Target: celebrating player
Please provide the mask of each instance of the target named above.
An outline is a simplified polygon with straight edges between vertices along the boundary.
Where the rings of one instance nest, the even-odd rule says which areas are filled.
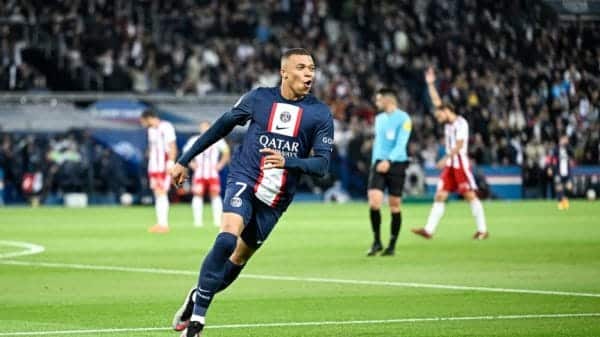
[[[193,159],[189,166],[193,169],[194,173],[192,183],[192,190],[193,194],[192,203],[192,208],[194,223],[195,226],[200,227],[203,225],[203,198],[207,189],[210,196],[214,224],[219,227],[222,213],[221,185],[219,173],[229,161],[230,157],[230,149],[225,141],[221,139]],[[200,135],[189,138],[184,148],[184,152],[191,148]],[[201,134],[207,131],[210,126],[209,122],[202,122],[199,127]]]
[[[376,95],[376,106],[382,112],[375,118],[375,136],[372,157],[372,166],[369,177],[368,199],[370,208],[370,217],[374,240],[366,256],[373,256],[383,249],[381,242],[380,232],[381,216],[380,209],[383,201],[385,188],[387,187],[389,195],[388,199],[391,213],[391,234],[388,247],[382,253],[383,257],[394,255],[396,242],[401,228],[401,201],[405,178],[405,172],[408,165],[407,146],[412,126],[410,118],[406,112],[398,109],[396,96],[394,91],[390,89],[380,89]]]
[[[450,192],[458,191],[470,204],[472,213],[476,220],[477,230],[472,238],[480,240],[488,238],[488,232],[483,207],[475,192],[477,187],[471,171],[467,153],[467,148],[469,131],[467,121],[461,116],[457,115],[452,104],[442,102],[435,87],[435,74],[433,69],[429,68],[425,73],[429,94],[435,107],[435,116],[438,122],[444,124],[446,152],[445,156],[437,162],[437,167],[442,170],[438,184],[434,202],[425,227],[411,230],[416,234],[428,239],[431,239],[444,212],[446,201]]]
[[[160,119],[155,111],[148,109],[143,112],[140,118],[141,125],[148,129],[148,174],[151,188],[154,194],[157,221],[156,225],[150,227],[148,231],[152,233],[169,233],[168,220],[169,205],[168,194],[171,180],[170,171],[173,167],[177,155],[176,138],[174,127],[169,122],[160,120]]]
[[[221,228],[212,248],[203,261],[197,286],[191,289],[182,306],[175,315],[173,325],[175,330],[186,330],[181,336],[198,337],[204,327],[206,313],[215,294],[229,286],[237,277],[249,259],[264,242],[280,217],[291,202],[301,173],[323,176],[327,172],[333,143],[333,121],[329,108],[309,92],[313,83],[316,68],[312,57],[306,49],[291,49],[282,54],[280,74],[282,78],[280,87],[254,89],[243,96],[230,111],[221,116],[179,159],[174,168],[172,175],[175,184],[181,184],[186,177],[186,167],[192,158],[229,133],[236,126],[251,121],[242,143],[233,155],[227,182]]]

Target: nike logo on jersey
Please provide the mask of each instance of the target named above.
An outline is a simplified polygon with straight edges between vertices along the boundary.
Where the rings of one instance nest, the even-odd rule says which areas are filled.
[[[277,130],[281,130],[288,129],[291,127],[282,127],[276,126],[275,129]]]

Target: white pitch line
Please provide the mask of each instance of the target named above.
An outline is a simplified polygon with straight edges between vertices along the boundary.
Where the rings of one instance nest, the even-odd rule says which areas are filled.
[[[46,249],[42,246],[25,242],[17,241],[8,241],[0,240],[0,246],[8,246],[21,248],[25,249],[17,252],[0,253],[0,259],[11,258],[22,256],[34,255],[42,252]]]
[[[339,321],[319,321],[297,322],[264,323],[234,324],[207,326],[206,329],[230,329],[253,328],[287,327],[310,326],[352,325],[385,324],[415,323],[424,322],[468,321],[483,320],[508,320],[531,319],[581,318],[590,317],[600,317],[600,313],[562,313],[560,314],[533,314],[511,315],[495,315],[479,316],[445,317],[413,318],[407,318],[380,320],[361,320]],[[141,332],[164,331],[171,330],[171,328],[161,327],[150,327],[148,328],[112,328],[104,329],[41,331],[36,332],[32,331],[25,331],[0,333],[0,336],[22,336],[55,335],[82,334],[112,333],[135,332]]]
[[[411,282],[378,281],[328,278],[303,277],[268,275],[243,274],[239,277],[250,279],[305,282],[320,283],[345,284],[379,286],[421,288],[472,291],[504,293],[512,293],[544,295],[600,298],[600,293],[590,293],[559,291],[545,290],[523,289],[469,286],[419,283]],[[35,262],[8,260],[0,260],[0,264],[24,266],[33,266],[53,268],[60,268],[86,270],[95,270],[144,273],[179,275],[189,275],[196,276],[199,272],[193,271],[153,268],[138,268],[119,266],[111,266],[80,264],[52,263],[48,262]]]

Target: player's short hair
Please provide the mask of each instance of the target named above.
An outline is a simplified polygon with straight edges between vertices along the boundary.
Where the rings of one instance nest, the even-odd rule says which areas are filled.
[[[288,58],[293,55],[306,55],[312,57],[312,54],[307,49],[303,48],[290,48],[292,49],[287,49],[286,51],[282,53],[281,58],[282,61],[287,59]]]
[[[454,105],[450,102],[442,102],[440,105],[435,108],[435,110],[442,110],[447,109],[456,114],[457,114],[457,112]]]
[[[391,97],[397,99],[397,95],[395,90],[392,89],[387,87],[383,87],[383,88],[378,89],[376,93],[380,95],[385,96]]]
[[[158,118],[158,115],[156,111],[152,109],[145,109],[142,113],[140,117],[145,119],[148,118]]]

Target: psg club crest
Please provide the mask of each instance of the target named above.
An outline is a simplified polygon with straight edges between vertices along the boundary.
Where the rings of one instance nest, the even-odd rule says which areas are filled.
[[[292,117],[290,112],[286,111],[282,111],[280,115],[280,121],[284,123],[286,123],[290,121]]]
[[[242,206],[242,199],[238,197],[232,197],[230,201],[230,205],[233,207],[238,208]]]

